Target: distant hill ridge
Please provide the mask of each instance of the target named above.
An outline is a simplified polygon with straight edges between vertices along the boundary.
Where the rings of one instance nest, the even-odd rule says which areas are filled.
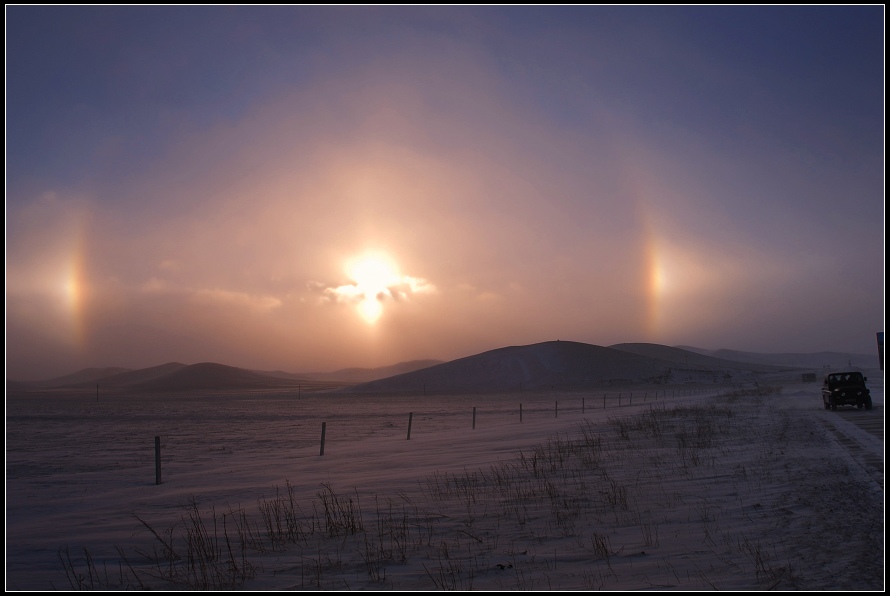
[[[181,367],[167,374],[135,384],[134,388],[145,391],[179,391],[202,390],[253,389],[289,387],[296,385],[295,380],[269,376],[243,369],[215,363],[200,363]]]
[[[96,384],[106,387],[125,387],[147,382],[163,377],[183,368],[188,365],[176,362],[172,362],[156,366],[143,369],[131,370],[125,372],[94,380]]]
[[[740,351],[727,349],[707,350],[685,346],[677,346],[681,349],[722,359],[746,362],[790,366],[804,368],[821,369],[826,366],[833,369],[850,368],[878,368],[880,363],[877,353],[873,354],[844,353],[840,352],[790,353],[760,353]]]
[[[810,370],[824,366],[866,368],[875,366],[876,357],[825,352],[810,354],[761,354],[728,350],[711,351],[688,347],[674,347],[645,343],[624,343],[606,347],[570,341],[557,340],[522,346],[508,346],[447,362],[432,360],[416,360],[378,368],[349,368],[329,373],[296,374],[279,371],[255,371],[209,362],[190,365],[174,362],[137,370],[122,368],[92,368],[46,381],[27,383],[7,380],[7,390],[87,388],[97,385],[134,391],[182,391],[232,389],[277,389],[290,387],[308,390],[329,389],[368,393],[385,392],[468,392],[550,389],[575,389],[625,383],[663,383],[740,381],[752,379],[759,375],[804,368]]]
[[[726,361],[679,349],[653,344],[620,344],[611,348],[570,341],[550,341],[530,345],[504,347],[416,371],[362,384],[349,388],[348,392],[485,392],[550,389],[573,390],[613,384],[658,383],[696,381],[726,381],[731,379],[750,378],[759,373],[776,372],[783,368]]]
[[[131,371],[132,369],[117,367],[108,367],[104,368],[87,368],[68,375],[63,376],[44,381],[35,382],[33,385],[48,387],[71,386],[88,383],[92,383],[97,380],[106,378]]]
[[[347,368],[328,373],[307,373],[306,377],[313,379],[362,383],[415,371],[444,363],[440,360],[415,360],[377,368]]]
[[[787,370],[789,366],[782,366],[761,362],[747,361],[740,359],[725,358],[693,351],[684,348],[670,347],[662,345],[649,343],[622,343],[611,346],[611,348],[672,362],[688,367],[698,367],[735,370],[746,370],[758,372],[777,372],[781,370]]]
[[[210,362],[191,365],[173,362],[143,369],[109,368],[93,368],[45,381],[28,383],[24,382],[7,381],[7,388],[13,390],[43,389],[88,388],[98,385],[103,389],[116,388],[131,391],[158,391],[162,392],[208,390],[253,389],[276,389],[292,387],[296,390],[308,390],[329,389],[380,378],[407,371],[415,370],[440,362],[433,360],[417,360],[379,368],[355,368],[327,373],[296,374],[282,371],[254,371]]]

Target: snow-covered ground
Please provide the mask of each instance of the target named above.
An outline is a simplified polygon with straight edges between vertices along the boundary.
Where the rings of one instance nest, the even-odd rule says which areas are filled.
[[[882,590],[884,586],[883,440],[856,425],[856,417],[884,426],[883,379],[871,377],[874,411],[824,411],[817,383],[787,383],[765,388],[712,386],[601,392],[376,397],[314,394],[229,394],[144,397],[49,394],[6,397],[6,590],[39,590],[72,588],[393,590],[722,589]],[[155,484],[155,436],[161,437],[161,484]],[[325,430],[324,454],[320,456],[322,424]]]

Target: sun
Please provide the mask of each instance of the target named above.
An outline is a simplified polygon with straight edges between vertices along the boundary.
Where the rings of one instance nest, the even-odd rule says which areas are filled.
[[[346,272],[355,288],[355,293],[359,300],[357,307],[358,312],[367,323],[372,324],[376,322],[382,314],[383,308],[382,300],[391,296],[390,287],[397,286],[402,280],[395,265],[388,256],[378,253],[366,253],[347,262]]]
[[[328,287],[324,290],[325,300],[338,304],[348,304],[354,306],[356,311],[367,324],[373,326],[380,318],[387,303],[393,306],[411,300],[416,296],[435,294],[437,287],[427,279],[403,274],[390,256],[382,252],[367,251],[344,262],[343,271],[349,280],[346,284],[333,287]]]

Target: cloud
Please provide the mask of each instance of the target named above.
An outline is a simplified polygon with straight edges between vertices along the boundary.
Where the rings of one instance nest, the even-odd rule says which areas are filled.
[[[334,303],[357,303],[366,298],[365,292],[353,284],[348,284],[341,286],[324,288],[323,293],[325,300]]]
[[[282,307],[282,300],[274,296],[262,295],[253,295],[245,292],[241,292],[218,289],[204,289],[191,292],[191,299],[198,304],[207,303],[230,305],[237,307],[243,307],[255,311],[263,312]]]
[[[416,296],[436,293],[436,287],[426,279],[409,276],[400,276],[381,261],[370,261],[364,260],[352,265],[355,282],[334,287],[326,287],[322,284],[313,283],[312,286],[321,289],[323,302],[338,304],[348,304],[356,306],[359,313],[368,323],[376,323],[383,313],[385,303],[404,303]]]

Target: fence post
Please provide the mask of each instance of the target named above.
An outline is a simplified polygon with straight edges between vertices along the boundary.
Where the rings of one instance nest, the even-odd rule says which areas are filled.
[[[473,407],[472,424],[472,429],[475,429],[476,423],[476,407]]]
[[[523,420],[523,416],[522,403],[520,403],[519,406],[519,417],[521,423]]]
[[[413,412],[412,411],[410,414],[409,412],[409,419],[408,424],[407,439],[405,440],[410,440],[412,421],[413,416]]]
[[[554,416],[555,418],[558,417],[558,401],[555,401],[555,405]]]
[[[585,398],[582,397],[582,414],[584,414],[585,410]]]
[[[326,428],[326,422],[322,422],[321,436],[320,449],[320,456],[324,455],[325,442]]]
[[[155,467],[156,485],[161,484],[161,461],[160,448],[161,450],[160,436],[155,436]]]

